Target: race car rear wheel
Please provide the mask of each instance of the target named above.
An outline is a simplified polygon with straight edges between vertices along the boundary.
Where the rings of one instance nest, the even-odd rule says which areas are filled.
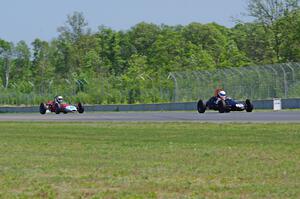
[[[249,99],[246,99],[245,103],[246,105],[246,112],[252,112],[253,110],[253,105]]]
[[[197,104],[197,109],[199,113],[204,113],[206,111],[206,107],[202,100],[199,100]]]
[[[85,112],[84,111],[84,108],[82,104],[82,102],[81,104],[79,101],[78,105],[77,109],[78,107],[78,112],[81,113]]]
[[[226,110],[226,104],[224,100],[220,100],[218,103],[218,107],[219,113],[224,113]]]
[[[39,112],[42,114],[45,114],[47,110],[46,105],[43,103],[41,103],[39,108]]]

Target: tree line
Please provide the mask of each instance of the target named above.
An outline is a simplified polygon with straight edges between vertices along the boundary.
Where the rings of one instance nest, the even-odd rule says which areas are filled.
[[[262,65],[289,62],[300,62],[300,12],[297,0],[248,0],[248,14],[256,19],[250,23],[237,22],[235,26],[230,28],[214,23],[203,24],[195,22],[185,25],[171,26],[142,22],[125,31],[117,31],[105,26],[99,26],[97,31],[91,31],[82,12],[75,12],[68,16],[65,24],[58,28],[59,36],[48,42],[36,38],[29,46],[26,42],[21,41],[15,44],[0,38],[0,71],[1,75],[0,84],[0,93],[13,93],[45,96],[45,94],[65,94],[75,99],[81,100],[87,103],[134,103],[167,102],[172,100],[172,92],[174,85],[169,73],[173,71],[191,71],[212,70],[228,67],[239,67],[253,65]]]

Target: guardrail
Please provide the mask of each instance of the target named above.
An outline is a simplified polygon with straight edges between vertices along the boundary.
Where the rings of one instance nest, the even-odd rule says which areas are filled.
[[[94,112],[96,111],[103,112],[132,111],[197,111],[197,102],[184,102],[182,103],[171,103],[149,104],[145,104],[123,105],[88,105],[84,107],[87,112]],[[0,107],[0,113],[30,113],[39,112],[39,106],[32,106],[30,107]],[[300,108],[300,99],[282,99],[282,109],[291,109]],[[254,109],[273,109],[273,100],[253,100]]]

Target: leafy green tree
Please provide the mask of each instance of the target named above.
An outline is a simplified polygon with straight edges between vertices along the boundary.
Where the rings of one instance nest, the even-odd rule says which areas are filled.
[[[299,0],[248,0],[248,9],[249,15],[253,17],[258,21],[267,26],[268,25],[273,25],[275,21],[286,15],[292,11],[297,9],[299,8],[298,1]]]
[[[154,72],[158,72],[167,73],[171,71],[172,70],[178,70],[182,65],[183,67],[184,59],[184,41],[180,32],[175,31],[170,27],[164,26],[149,50],[149,53],[148,58],[151,65],[151,70]]]
[[[2,76],[2,83],[4,88],[7,89],[9,85],[11,69],[12,67],[12,61],[14,58],[14,47],[12,43],[7,42],[3,40],[0,40],[0,64]]]
[[[212,56],[216,66],[220,66],[221,65],[223,53],[225,53],[225,48],[227,40],[227,37],[214,24],[208,24],[204,25],[197,23],[192,23],[187,26],[183,29],[183,34],[186,40],[200,47],[207,52]]]
[[[266,30],[261,23],[246,23],[244,24],[237,24],[233,29],[233,38],[235,41],[239,50],[240,50],[255,64],[268,64],[273,63],[276,61],[274,55],[274,53],[272,45],[272,39],[270,35],[266,32]]]
[[[298,9],[299,8],[298,1],[299,0],[248,0],[248,14],[253,17],[265,27],[266,33],[272,35],[273,40],[272,44],[273,46],[276,59],[276,62],[280,61],[280,48],[282,37],[280,33],[280,28],[279,24],[275,22],[281,18],[288,15],[291,12]]]
[[[121,34],[117,32],[118,33],[114,33],[114,34],[111,41],[111,48],[110,50],[111,54],[112,72],[113,74],[118,75],[122,74],[124,71],[126,67],[125,66],[126,61],[123,58],[122,53],[121,38]]]
[[[300,29],[300,10],[296,11],[290,12],[288,15],[276,21],[276,25],[281,28],[280,29],[281,42],[280,49],[280,53],[279,55],[282,62],[299,62],[300,60],[300,33],[299,35]]]
[[[68,15],[67,20],[64,26],[62,26],[57,29],[60,34],[59,37],[59,47],[57,53],[61,55],[61,59],[59,62],[59,68],[64,67],[67,69],[60,70],[61,74],[80,73],[81,68],[84,64],[82,59],[85,55],[86,50],[87,52],[87,47],[90,43],[88,41],[92,31],[88,28],[88,24],[82,12],[75,12],[71,15]]]
[[[57,29],[60,34],[59,37],[70,41],[73,43],[77,41],[81,37],[85,35],[89,35],[91,31],[88,27],[88,23],[85,18],[82,12],[75,12],[72,14],[67,16],[67,20],[64,26],[62,26]]]
[[[13,77],[14,81],[23,81],[27,80],[31,77],[31,73],[30,69],[31,65],[31,54],[30,50],[28,46],[24,41],[19,41],[21,42],[18,42],[15,48],[15,67],[13,73]]]
[[[231,40],[226,44],[225,48],[227,49],[223,55],[221,66],[226,67],[232,67],[247,66],[251,64],[252,63],[250,59],[245,55],[245,53],[239,50],[235,42]]]
[[[35,81],[36,89],[38,89],[40,93],[45,93],[51,80],[51,79],[55,79],[55,76],[53,72],[55,68],[51,64],[50,56],[49,45],[46,41],[43,41],[39,39],[35,39],[33,43],[32,42],[33,50],[32,73]]]
[[[95,36],[96,38],[97,44],[99,49],[97,50],[100,61],[100,65],[96,68],[96,71],[99,73],[108,74],[106,73],[112,72],[112,58],[113,60],[111,51],[112,47],[111,42],[113,39],[115,33],[114,32],[112,29],[104,27],[105,26],[100,26],[98,31]]]
[[[69,77],[72,73],[73,67],[72,63],[73,59],[73,53],[74,51],[71,43],[66,40],[58,39],[57,40],[53,40],[51,43],[52,55],[51,64],[54,68],[55,72],[54,70],[55,75],[58,79],[60,78],[64,79]]]
[[[142,102],[142,93],[145,89],[145,84],[148,78],[149,78],[149,74],[146,70],[147,66],[147,60],[145,56],[143,56],[135,54],[136,55],[132,55],[131,59],[129,61],[129,67],[127,71],[122,76],[123,84],[124,88],[127,92],[127,97],[128,95],[127,102],[130,104],[138,102]]]
[[[186,56],[185,65],[188,66],[184,69],[191,70],[205,70],[214,69],[216,66],[212,56],[205,50],[203,50],[201,46],[196,45],[188,41],[185,47],[185,58]]]
[[[148,51],[152,45],[156,40],[160,32],[160,30],[159,26],[156,25],[151,23],[151,24],[143,22],[142,22],[133,27],[128,33],[130,37],[131,42],[135,49],[135,53],[137,53],[141,55],[148,55]]]

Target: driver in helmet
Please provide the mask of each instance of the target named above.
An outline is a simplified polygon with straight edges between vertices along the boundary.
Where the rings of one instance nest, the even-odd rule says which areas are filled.
[[[61,96],[56,96],[54,100],[56,103],[61,104],[63,103],[63,97]]]
[[[226,92],[222,89],[216,89],[215,91],[215,95],[212,97],[211,97],[209,101],[212,103],[219,104],[217,103],[221,100],[225,100],[229,98],[226,96]]]
[[[217,95],[215,99],[216,99],[215,102],[216,105],[217,103],[218,105],[219,101],[228,99],[227,95],[226,97],[226,92],[223,90],[219,90],[217,93]]]
[[[220,90],[217,95],[217,97],[221,100],[225,100],[227,98],[226,93],[224,90]]]

